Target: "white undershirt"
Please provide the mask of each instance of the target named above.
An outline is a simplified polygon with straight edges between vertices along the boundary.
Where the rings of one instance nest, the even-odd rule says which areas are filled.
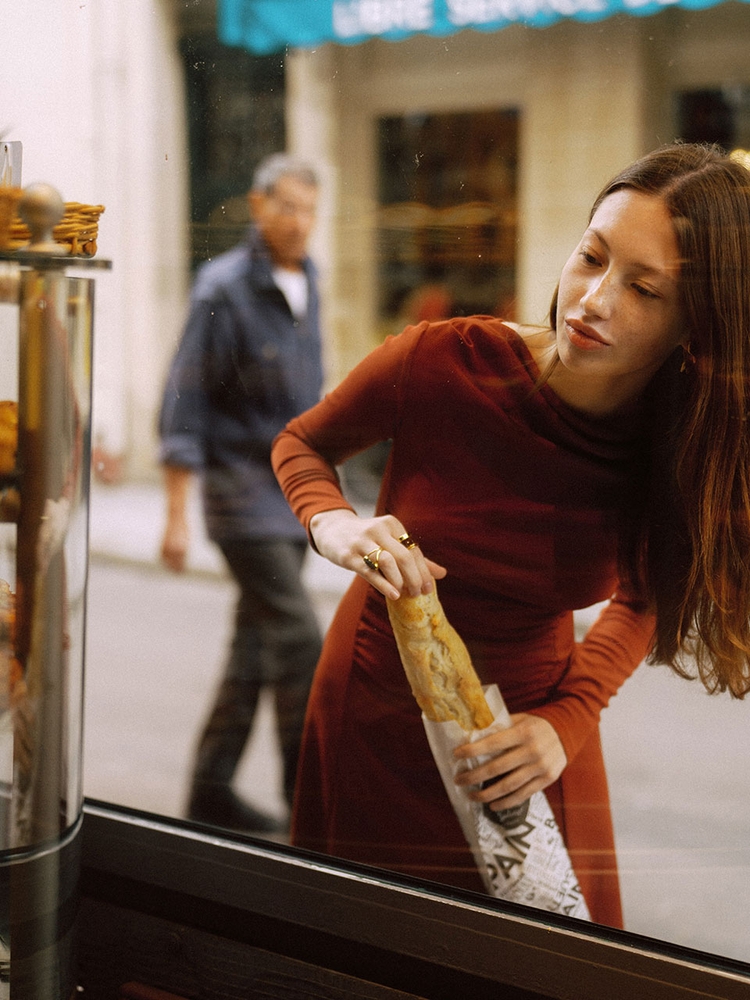
[[[304,271],[281,268],[273,268],[273,279],[284,295],[294,316],[299,319],[306,315],[308,304],[308,287],[307,276]]]

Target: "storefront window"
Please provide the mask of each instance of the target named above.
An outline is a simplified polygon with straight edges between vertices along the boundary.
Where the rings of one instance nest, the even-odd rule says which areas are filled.
[[[396,332],[406,323],[457,315],[484,314],[515,318],[515,266],[517,213],[518,114],[517,110],[445,114],[430,114],[382,118],[378,123],[378,247],[380,320]]]
[[[312,253],[321,269],[330,386],[385,336],[416,320],[477,312],[543,324],[560,269],[581,233],[591,201],[603,182],[645,149],[672,138],[745,144],[746,51],[736,40],[750,38],[750,8],[725,3],[709,13],[669,10],[651,18],[615,17],[594,25],[563,23],[541,31],[515,26],[494,34],[463,32],[445,41],[423,39],[286,53],[284,130],[292,147],[320,163],[324,190]],[[745,704],[710,698],[664,671],[643,667],[604,713],[603,735],[613,806],[627,928],[643,934],[742,960],[750,958],[745,915],[749,902],[740,873],[746,872],[747,785],[728,762],[749,749]],[[200,573],[183,579],[143,575],[122,580],[123,566],[94,561],[90,602],[90,795],[179,817],[184,815],[192,754],[231,636],[234,594],[217,553],[206,544],[195,564]],[[203,81],[203,116],[214,108],[224,144],[204,146],[218,125],[201,124],[203,166],[193,168],[193,195],[216,252],[228,233],[220,216],[223,194],[210,186],[219,177],[227,193],[239,199],[248,164],[273,133],[268,95],[248,104],[246,78],[239,101],[225,72],[222,84]],[[263,696],[255,731],[237,777],[237,789],[266,812],[284,816],[272,700]],[[307,578],[326,628],[351,577],[310,554]],[[344,475],[355,504],[371,512],[385,455],[378,451],[367,468]],[[156,569],[163,497],[152,490],[148,502],[151,572]],[[130,666],[109,677],[104,667],[113,638],[128,651]],[[228,145],[227,137],[251,127],[259,149]],[[114,689],[123,703],[131,698],[129,733],[118,728],[122,714],[110,698]],[[97,498],[103,516],[114,495],[97,488],[91,522],[97,532]],[[163,717],[174,721],[168,738],[156,733]],[[196,498],[193,525],[199,539],[202,519]],[[159,616],[159,629],[151,635],[144,623]],[[116,752],[124,744],[137,763]],[[191,72],[204,77],[213,63]]]
[[[674,7],[643,18],[626,12],[594,22],[564,21],[539,29],[518,22],[499,31],[458,31],[448,36],[291,49],[258,58],[216,42],[215,3],[138,0],[107,20],[102,5],[60,4],[55,25],[78,44],[76,103],[59,97],[71,81],[18,15],[9,29],[8,53],[31,52],[40,84],[34,101],[11,88],[0,128],[25,145],[24,181],[43,178],[61,185],[67,198],[107,203],[100,227],[102,253],[113,260],[113,272],[97,282],[93,434],[107,443],[94,467],[88,609],[85,791],[90,797],[182,820],[195,745],[231,639],[235,594],[221,558],[206,538],[197,492],[191,496],[192,560],[184,577],[169,576],[158,561],[164,508],[155,426],[165,374],[184,321],[194,266],[230,247],[245,234],[245,193],[253,168],[265,153],[285,144],[321,167],[321,208],[311,250],[321,276],[328,390],[377,344],[414,321],[477,313],[543,325],[560,269],[584,228],[590,203],[604,181],[645,150],[677,137],[750,149],[750,5],[730,1],[704,11]],[[713,697],[659,669],[643,667],[604,713],[603,727],[627,930],[700,952],[750,963],[748,849],[750,777],[736,764],[750,753],[747,704]],[[264,691],[254,731],[237,776],[237,790],[265,812],[286,819],[272,700]],[[351,578],[310,552],[305,578],[325,630]],[[355,472],[342,476],[355,505],[371,514],[384,455],[377,455],[363,487]],[[33,80],[27,56],[13,64],[13,82]],[[582,635],[588,623],[586,608],[577,625]],[[267,839],[287,844],[283,829]],[[30,0],[39,19],[44,0]],[[117,458],[109,477],[106,451]]]
[[[681,91],[676,95],[678,130],[678,135],[687,142],[704,142],[715,143],[729,150],[750,148],[750,90],[746,85]]]

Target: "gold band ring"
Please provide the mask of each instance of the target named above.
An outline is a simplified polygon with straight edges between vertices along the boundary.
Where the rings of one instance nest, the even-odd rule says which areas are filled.
[[[367,566],[369,568],[375,571],[379,571],[379,559],[383,550],[382,547],[377,547],[363,557],[363,560]]]
[[[417,546],[417,542],[408,534],[410,533],[405,533],[400,535],[397,540],[408,549],[411,549]]]

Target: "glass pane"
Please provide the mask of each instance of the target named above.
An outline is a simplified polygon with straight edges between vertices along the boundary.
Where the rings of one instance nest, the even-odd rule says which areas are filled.
[[[335,386],[370,351],[410,322],[479,313],[543,326],[560,271],[584,229],[592,200],[608,178],[646,150],[677,137],[748,149],[750,7],[730,0],[709,10],[667,9],[647,18],[623,14],[588,23],[567,19],[539,30],[519,22],[499,31],[326,46],[255,56],[217,42],[214,2],[59,3],[51,13],[43,0],[28,0],[9,11],[3,68],[4,138],[24,141],[23,182],[43,176],[70,197],[104,205],[98,253],[114,260],[114,272],[98,279],[92,437],[94,446],[87,653],[85,790],[90,796],[184,818],[199,739],[234,636],[236,585],[205,525],[196,481],[188,497],[189,556],[186,574],[168,574],[159,560],[166,514],[157,423],[167,371],[183,330],[196,269],[245,239],[251,173],[265,154],[286,146],[315,163],[321,178],[317,221],[308,245],[319,272],[326,390]],[[747,703],[708,695],[660,668],[640,667],[601,716],[626,928],[748,962],[748,779],[736,765],[748,751]],[[252,831],[286,843],[288,814],[272,684],[263,683],[250,737],[233,777],[233,790],[278,828]],[[390,447],[387,440],[341,466],[345,494],[360,514],[372,515]],[[352,576],[308,550],[302,575],[324,633]],[[84,569],[70,554],[68,602],[72,691],[79,679]],[[14,586],[15,523],[0,523],[0,577]],[[592,596],[575,600],[577,637],[582,639],[599,609]],[[11,782],[11,730],[0,726],[0,781]],[[61,776],[67,825],[81,799],[76,777]],[[72,761],[76,746],[76,705],[67,705],[71,725],[59,734]],[[68,542],[78,544],[85,530],[83,500]],[[441,430],[425,445],[425,462],[439,457]],[[444,412],[440,416],[466,430],[466,414]],[[370,814],[388,793],[385,782],[372,793]],[[583,588],[589,564],[581,564],[570,589]],[[13,397],[4,387],[12,362],[0,375],[0,399]],[[70,65],[76,68],[76,101],[70,101]],[[262,360],[273,368],[273,343]]]

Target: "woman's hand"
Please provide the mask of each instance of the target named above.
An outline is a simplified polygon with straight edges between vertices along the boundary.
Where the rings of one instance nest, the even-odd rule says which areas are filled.
[[[492,754],[492,759],[482,764],[461,772],[455,777],[458,786],[481,786],[489,781],[488,787],[473,789],[467,793],[473,801],[488,804],[494,812],[517,806],[530,798],[532,794],[547,787],[559,777],[567,763],[566,754],[553,726],[542,717],[522,713],[511,716],[512,727],[491,734],[475,742],[464,744],[453,752],[457,760],[465,760]]]
[[[310,521],[310,532],[319,553],[334,563],[359,574],[389,599],[397,600],[403,590],[412,596],[431,592],[433,579],[440,579],[446,575],[445,568],[425,558],[418,545],[408,548],[398,540],[408,532],[398,519],[390,515],[363,519],[347,508],[317,513]],[[365,562],[365,555],[376,565],[375,570]]]

